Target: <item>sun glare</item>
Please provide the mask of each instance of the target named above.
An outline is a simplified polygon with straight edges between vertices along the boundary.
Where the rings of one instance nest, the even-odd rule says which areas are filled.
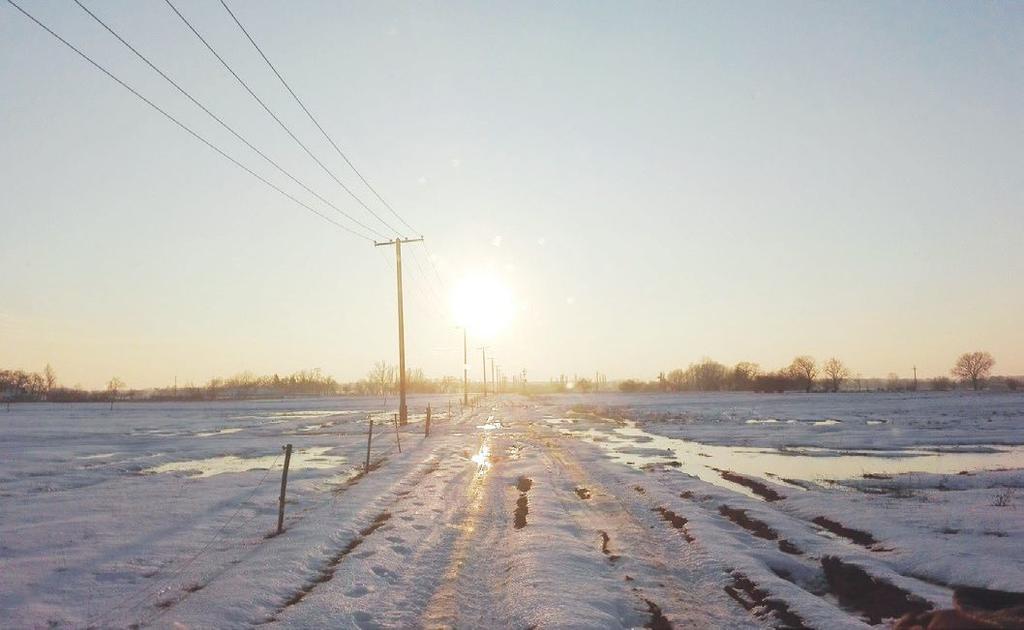
[[[458,325],[466,327],[470,333],[478,337],[491,338],[505,328],[511,320],[514,314],[512,294],[508,287],[498,277],[488,274],[478,274],[464,277],[454,289],[452,297],[452,308]]]

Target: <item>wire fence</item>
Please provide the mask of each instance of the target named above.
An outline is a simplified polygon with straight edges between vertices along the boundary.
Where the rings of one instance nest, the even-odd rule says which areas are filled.
[[[227,539],[229,532],[238,542],[247,538],[241,535],[256,518],[265,515],[259,510],[240,520],[239,515],[252,504],[252,500],[279,466],[282,457],[279,453],[257,482],[203,545],[194,553],[177,557],[149,577],[153,580],[143,587],[128,594],[90,620],[89,625],[101,627],[109,625],[119,617],[130,615],[153,603],[162,604],[158,600],[202,558],[206,557],[217,543]],[[420,423],[396,427],[393,412],[387,409],[387,398],[384,398],[381,410],[366,415],[367,429],[371,415],[374,420],[374,429],[370,447],[370,470],[366,469],[363,457],[357,458],[357,465],[352,468],[349,480],[362,477],[370,473],[397,453],[396,430],[408,440],[406,449],[413,448],[422,442],[410,440],[423,428]],[[440,429],[462,418],[466,410],[457,405],[431,415],[431,427]],[[334,488],[326,502],[313,505],[290,517],[287,521],[291,527],[312,511],[322,506],[335,507],[343,488]],[[148,621],[154,620],[169,612],[174,602],[170,602],[155,613]],[[318,434],[352,438],[361,434],[341,431]],[[356,454],[365,454],[358,441],[353,444]],[[213,572],[222,571],[226,561],[218,562]],[[269,536],[259,536],[263,540]]]

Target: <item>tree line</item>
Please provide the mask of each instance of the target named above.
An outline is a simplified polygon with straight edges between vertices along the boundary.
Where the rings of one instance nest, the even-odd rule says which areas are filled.
[[[691,364],[688,368],[659,373],[657,379],[650,381],[627,379],[619,383],[619,390],[623,392],[745,391],[768,393],[790,391],[815,391],[838,392],[851,381],[853,373],[838,357],[831,357],[819,364],[814,357],[802,355],[794,358],[788,366],[772,371],[765,371],[756,363],[744,361],[730,367],[709,358]],[[979,351],[961,354],[949,373],[956,381],[975,390],[983,389],[991,376],[995,361],[989,352]],[[882,389],[892,391],[918,390],[924,385],[935,391],[953,390],[956,383],[949,377],[936,377],[923,384],[898,377],[891,373]],[[1022,384],[1015,379],[1006,377],[1001,380],[1007,389],[1015,392]],[[858,378],[857,390],[863,385]]]
[[[247,371],[228,377],[215,377],[202,384],[186,383],[182,385],[143,389],[132,389],[119,377],[113,376],[103,389],[94,390],[59,385],[55,371],[48,363],[42,372],[0,369],[0,402],[110,402],[124,400],[166,401],[175,400],[197,401],[202,400],[345,395],[377,395],[398,393],[397,368],[380,361],[363,379],[343,384],[317,368],[281,375],[277,374],[259,375]],[[428,379],[421,368],[407,369],[407,391],[414,393],[445,393],[461,391],[462,381],[453,377]]]
[[[317,368],[286,374],[257,375],[247,371],[228,377],[214,377],[204,384],[133,390],[117,376],[112,377],[101,391],[59,385],[55,370],[48,363],[40,373],[17,370],[0,369],[0,402],[46,401],[57,402],[87,402],[127,400],[209,400],[309,396],[358,395],[386,396],[398,393],[398,368],[382,361],[376,363],[363,379],[343,384]],[[812,356],[802,355],[794,358],[787,367],[767,372],[756,363],[744,361],[730,367],[707,357],[687,367],[660,373],[654,381],[629,379],[618,382],[618,389],[623,392],[737,391],[767,392],[802,391],[839,391],[843,389],[861,389],[863,385],[859,376],[855,387],[851,387],[852,372],[839,358],[831,357],[820,364]],[[978,391],[994,380],[990,373],[996,362],[989,352],[962,353],[951,370],[950,377],[938,377],[922,383],[901,378],[894,374],[868,388],[901,391],[926,388],[937,391],[953,390],[958,383]],[[525,375],[510,388],[505,384],[501,390],[535,394],[540,393],[607,391],[607,378],[599,373],[592,379],[562,376],[547,383],[526,383]],[[460,393],[463,386],[462,378],[455,377],[427,378],[421,368],[409,368],[406,373],[407,392],[428,394]],[[999,381],[1007,390],[1016,391],[1022,386],[1018,380],[1006,376]],[[475,392],[481,383],[475,382],[472,386]]]

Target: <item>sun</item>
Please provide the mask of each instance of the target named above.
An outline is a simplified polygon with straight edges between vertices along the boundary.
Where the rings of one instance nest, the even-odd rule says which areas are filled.
[[[466,328],[472,335],[487,339],[493,337],[504,329],[510,322],[514,314],[514,308],[511,290],[496,275],[485,273],[465,275],[455,287],[452,294],[452,308],[457,324]]]

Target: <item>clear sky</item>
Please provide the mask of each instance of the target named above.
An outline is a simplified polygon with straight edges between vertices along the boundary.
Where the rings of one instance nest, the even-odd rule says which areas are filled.
[[[234,2],[230,5],[284,75],[375,187],[428,242],[445,286],[438,282],[419,244],[406,247],[408,364],[435,375],[460,373],[462,348],[447,296],[469,272],[489,278],[507,321],[488,341],[508,373],[525,367],[531,379],[599,370],[612,378],[647,377],[708,355],[728,364],[747,359],[775,369],[799,354],[841,357],[858,374],[944,375],[961,351],[989,349],[1001,374],[1024,371],[1024,3],[820,2]],[[396,361],[394,273],[383,252],[317,218],[254,180],[132,97],[5,3],[0,16],[0,367],[40,370],[49,361],[65,384],[98,387],[115,374],[134,387],[203,380],[248,369],[260,373],[318,367],[344,380],[361,377],[375,360]],[[86,1],[87,5],[222,117],[324,196],[367,223],[374,220],[313,164],[226,73],[162,1]],[[20,0],[28,10],[242,161],[316,205],[170,88],[70,1]],[[354,188],[359,183],[296,107],[217,2],[184,0],[175,3],[314,151]],[[478,378],[479,351],[470,359]]]

